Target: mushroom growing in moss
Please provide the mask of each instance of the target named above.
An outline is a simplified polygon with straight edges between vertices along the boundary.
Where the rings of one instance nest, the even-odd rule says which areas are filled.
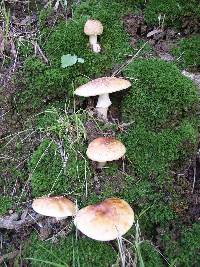
[[[111,161],[120,159],[125,154],[126,150],[125,146],[119,141],[113,138],[107,137],[101,137],[94,139],[89,145],[86,153],[89,159],[98,162],[97,168],[101,168],[104,167],[107,161]]]
[[[99,203],[92,205],[90,205],[79,210],[75,218],[74,222],[76,226],[82,233],[91,238],[100,241],[108,241],[113,240],[120,237],[126,233],[132,226],[134,222],[134,213],[132,209],[129,204],[125,201],[121,199],[117,198],[109,198]]]
[[[87,83],[77,88],[74,93],[77,95],[86,97],[99,95],[98,101],[96,107],[97,113],[98,111],[98,116],[103,118],[103,119],[107,120],[107,115],[108,107],[112,104],[109,97],[109,93],[120,91],[127,88],[131,86],[131,83],[127,80],[121,78],[111,77],[101,77],[103,78],[98,78]]]
[[[97,36],[102,34],[103,32],[103,26],[100,21],[96,20],[89,19],[85,24],[84,29],[84,33],[89,36],[89,42],[91,46],[93,52],[98,53],[101,51],[101,47],[100,46],[97,42]]]
[[[74,216],[76,212],[76,207],[74,203],[70,200],[63,196],[56,196],[52,197],[41,197],[33,200],[32,207],[37,213],[47,216],[55,217],[59,220],[67,218],[69,216]]]

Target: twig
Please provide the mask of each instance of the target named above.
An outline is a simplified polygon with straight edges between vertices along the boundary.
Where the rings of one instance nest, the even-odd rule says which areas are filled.
[[[12,230],[17,230],[22,227],[30,225],[35,224],[37,220],[43,217],[42,215],[38,214],[37,214],[34,219],[33,215],[31,218],[30,214],[28,218],[28,216],[23,219],[17,220],[15,220],[11,217],[14,215],[10,216],[0,217],[0,228]]]
[[[42,50],[38,44],[39,43],[33,41],[31,42],[34,47],[35,53],[36,54],[37,54],[37,50],[38,51],[40,55],[41,55],[47,65],[48,63],[49,62],[47,58],[44,54]]]
[[[192,195],[194,192],[196,180],[196,161],[195,159],[194,164],[193,170],[194,170],[193,176],[193,180],[192,191]]]
[[[120,66],[118,70],[115,71],[112,75],[112,77],[117,75],[118,74],[126,67],[134,60],[145,46],[148,42],[145,42],[142,46],[136,53],[137,54],[133,55],[133,57],[127,61],[127,62]]]

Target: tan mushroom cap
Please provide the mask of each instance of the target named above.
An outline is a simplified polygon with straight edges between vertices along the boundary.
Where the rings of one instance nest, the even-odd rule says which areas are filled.
[[[90,205],[78,211],[74,222],[76,226],[82,233],[91,238],[96,240],[103,241],[108,241],[113,240],[125,234],[132,226],[134,222],[134,213],[132,209],[129,204],[125,201],[121,199],[117,198],[109,198],[100,203],[94,205]]]
[[[131,86],[131,83],[127,80],[121,78],[111,77],[101,77],[103,78],[98,78],[87,83],[77,88],[74,93],[77,95],[86,97],[99,95],[112,93],[118,91],[120,91],[127,88]]]
[[[61,196],[57,196],[53,197],[43,197],[35,199],[34,200],[32,204],[32,208],[38,213],[46,216],[50,216],[60,218],[62,218],[74,215],[76,211],[76,207],[74,203],[70,200],[65,197]]]
[[[95,139],[89,144],[89,145],[86,153],[89,159],[94,160],[92,161],[103,162],[117,160],[123,156],[125,154],[126,150],[125,146],[118,140],[108,137],[100,137]]]
[[[103,32],[103,27],[102,23],[98,20],[94,20],[90,19],[86,21],[84,28],[84,32],[85,34],[90,36],[91,35],[101,35]]]

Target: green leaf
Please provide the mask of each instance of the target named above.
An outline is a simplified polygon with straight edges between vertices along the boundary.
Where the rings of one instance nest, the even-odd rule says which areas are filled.
[[[82,58],[77,58],[77,62],[82,63],[84,63],[84,59]]]
[[[77,60],[77,56],[75,55],[72,56],[71,54],[66,54],[68,55],[63,55],[61,58],[61,64],[62,68],[65,68],[73,65],[76,64]]]

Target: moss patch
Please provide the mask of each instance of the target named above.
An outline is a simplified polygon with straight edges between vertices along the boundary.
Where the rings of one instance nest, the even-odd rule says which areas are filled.
[[[6,213],[12,206],[12,201],[11,197],[5,196],[1,196],[0,199],[0,215],[2,215]]]
[[[178,58],[177,62],[180,67],[182,68],[186,68],[192,71],[200,71],[200,35],[195,35],[197,36],[194,36],[180,40],[172,50],[172,54]]]
[[[86,147],[84,143],[84,128],[82,118],[84,121],[84,115],[78,114],[69,115],[69,116],[59,113],[57,110],[52,108],[46,111],[38,120],[37,126],[43,134],[49,135],[53,138],[46,138],[34,152],[29,162],[29,167],[31,175],[32,195],[37,196],[46,195],[50,193],[59,194],[73,194],[74,197],[79,197],[85,194],[86,186],[86,179],[90,179],[90,172],[88,162],[85,156]],[[89,187],[89,180],[88,185]]]
[[[104,267],[108,267],[115,263],[117,259],[117,254],[109,244],[104,242],[98,242],[87,238],[83,239],[75,240],[74,236],[69,236],[60,240],[58,244],[54,243],[46,242],[39,241],[34,235],[31,241],[31,247],[27,246],[27,248],[24,253],[24,257],[33,258],[30,262],[33,267],[35,266],[40,267],[47,266],[51,266],[49,262],[59,264],[62,266],[74,266],[97,267],[95,266]]]
[[[183,19],[188,17],[194,19],[192,20],[200,18],[200,5],[198,0],[192,0],[188,2],[184,0],[150,0],[145,5],[144,13],[146,22],[151,25],[158,25],[159,20],[158,19],[159,15],[165,16],[164,21],[164,25],[171,26],[175,26],[180,27],[183,21]]]
[[[166,256],[168,256],[171,262],[175,262],[177,266],[183,266],[190,267],[191,265],[198,266],[200,263],[199,242],[200,244],[200,224],[198,223],[194,223],[189,227],[183,226],[179,226],[177,230],[179,233],[179,240],[174,240],[173,235],[174,234],[170,232],[170,230],[161,237],[162,243],[162,245],[164,245],[166,249]]]
[[[143,125],[137,125],[130,127],[127,133],[122,135],[122,139],[127,148],[127,155],[131,163],[132,168],[136,174],[142,177],[147,177],[152,176],[154,177],[167,172],[175,161],[179,162],[183,161],[184,162],[194,153],[197,145],[197,140],[198,134],[197,130],[191,122],[184,120],[181,125],[172,129],[169,128],[160,130],[158,133],[148,129]]]
[[[132,79],[132,87],[122,103],[123,108],[122,111],[123,120],[130,121],[134,121],[136,125],[142,124],[149,129],[156,129],[156,131],[162,128],[179,125],[180,121],[185,117],[192,117],[197,109],[198,100],[196,88],[190,80],[180,74],[180,72],[175,65],[159,60],[137,60],[129,65],[124,72],[124,75]]]
[[[170,171],[180,169],[183,165],[196,151],[198,140],[198,120],[197,116],[198,98],[196,89],[191,81],[181,75],[176,66],[159,60],[137,60],[129,65],[124,72],[125,76],[132,78],[132,87],[122,101],[122,118],[128,122],[133,121],[125,133],[119,134],[127,149],[127,156],[130,163],[127,163],[127,169],[131,176],[124,176],[125,183],[123,192],[120,194],[130,203],[132,203],[138,215],[142,214],[140,218],[140,223],[142,231],[150,238],[158,225],[162,230],[176,222],[181,225],[181,215],[176,206],[187,205],[187,199],[185,199],[175,190],[173,178],[170,174]],[[182,250],[183,243],[179,244]],[[164,252],[168,249],[164,246]]]

